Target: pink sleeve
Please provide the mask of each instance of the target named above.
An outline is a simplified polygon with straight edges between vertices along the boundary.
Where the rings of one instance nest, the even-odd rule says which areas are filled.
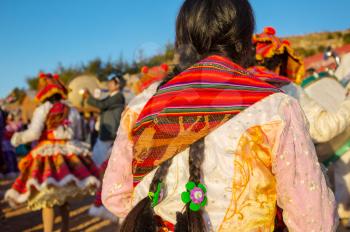
[[[274,171],[277,183],[277,199],[278,204],[283,210],[283,215],[284,221],[290,231],[302,232],[309,231],[322,231],[326,232],[331,231],[336,231],[338,219],[337,220],[336,206],[333,193],[328,187],[316,155],[314,146],[309,135],[303,113],[300,108],[299,104],[295,101],[291,100],[281,113],[285,118],[285,125],[280,138],[274,162]]]
[[[121,125],[119,130],[113,147],[111,156],[103,179],[102,194],[102,201],[105,207],[110,211],[117,216],[122,218],[126,217],[128,213],[132,207],[131,202],[133,190],[132,159],[132,142],[129,138],[128,133],[128,127],[132,120],[128,111],[123,117],[121,121]]]

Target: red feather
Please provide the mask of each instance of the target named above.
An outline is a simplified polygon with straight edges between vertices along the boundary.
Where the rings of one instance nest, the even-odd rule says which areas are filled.
[[[264,29],[264,33],[268,34],[269,35],[275,35],[276,34],[276,30],[272,27],[265,27]]]

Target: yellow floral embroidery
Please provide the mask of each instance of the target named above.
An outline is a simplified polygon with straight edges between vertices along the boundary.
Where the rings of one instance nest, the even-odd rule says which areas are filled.
[[[275,178],[272,173],[272,149],[275,142],[274,134],[281,124],[277,122],[261,126],[253,127],[247,130],[242,136],[239,141],[236,153],[234,154],[234,174],[231,191],[232,191],[231,201],[218,231],[224,232],[229,231],[274,231],[274,221],[276,213],[276,187]]]

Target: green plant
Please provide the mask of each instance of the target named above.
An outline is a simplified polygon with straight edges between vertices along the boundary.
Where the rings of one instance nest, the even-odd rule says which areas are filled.
[[[317,49],[318,52],[324,52],[326,49],[326,47],[322,45],[320,45]]]
[[[296,48],[295,50],[297,54],[303,57],[307,57],[315,55],[318,52],[314,49],[310,49],[300,48]]]
[[[333,34],[331,33],[330,32],[327,36],[327,39],[330,40],[335,38]]]
[[[350,33],[348,33],[344,35],[343,38],[343,42],[346,44],[350,44]]]

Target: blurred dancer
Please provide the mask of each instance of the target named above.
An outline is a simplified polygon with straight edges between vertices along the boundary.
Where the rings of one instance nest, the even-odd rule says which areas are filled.
[[[27,156],[21,160],[19,167],[21,174],[16,180],[11,189],[6,192],[5,199],[14,207],[26,202],[29,209],[34,210],[42,209],[43,223],[45,232],[49,232],[53,231],[54,221],[54,207],[59,206],[62,218],[62,224],[61,231],[68,231],[69,227],[69,214],[67,202],[71,198],[82,196],[89,194],[93,194],[100,184],[98,170],[90,157],[89,146],[74,139],[75,138],[74,129],[76,123],[76,118],[75,111],[70,108],[65,102],[67,95],[67,90],[56,75],[46,74],[41,74],[39,81],[39,90],[35,98],[42,104],[35,111],[30,125],[26,131],[14,134],[12,138],[12,144],[15,146],[37,140],[39,141],[37,146],[33,148]]]

